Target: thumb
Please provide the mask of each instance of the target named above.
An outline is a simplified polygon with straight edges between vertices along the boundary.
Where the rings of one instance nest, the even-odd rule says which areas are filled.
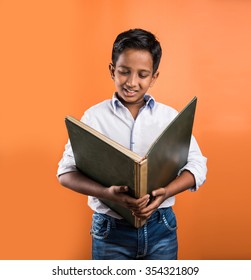
[[[157,189],[152,192],[152,196],[157,197],[155,196],[159,196],[165,194],[165,189],[164,188],[161,188]]]

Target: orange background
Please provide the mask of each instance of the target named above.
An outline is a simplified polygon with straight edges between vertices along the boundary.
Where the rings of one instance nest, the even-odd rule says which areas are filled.
[[[196,94],[198,101],[194,132],[204,154],[208,157],[208,178],[206,184],[196,193],[185,192],[177,197],[176,211],[179,225],[179,259],[251,259],[251,225],[250,212],[251,184],[248,175],[250,171],[251,115],[250,111],[251,99],[251,36],[251,6],[249,1],[182,0],[144,1],[129,0],[125,1],[29,0],[0,0],[0,81],[1,107],[0,167],[1,177],[0,214],[0,259],[89,259],[91,248],[89,232],[92,214],[86,205],[87,198],[60,186],[55,175],[67,138],[64,122],[65,115],[70,114],[80,118],[86,109],[96,103],[111,97],[114,87],[108,72],[112,44],[118,32],[137,27],[147,29],[155,33],[161,42],[164,53],[160,68],[160,77],[151,92],[158,101],[168,104],[179,110]]]

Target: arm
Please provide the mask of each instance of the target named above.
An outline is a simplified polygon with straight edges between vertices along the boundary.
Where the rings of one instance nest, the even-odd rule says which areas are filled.
[[[133,211],[139,211],[146,207],[146,206],[149,201],[149,196],[148,194],[141,198],[137,199],[133,198],[126,194],[128,190],[128,186],[112,186],[108,188],[94,181],[78,171],[71,172],[65,173],[59,176],[59,182],[64,186],[74,191],[78,192],[82,194],[96,197],[100,199],[104,199],[112,201],[120,205]]]
[[[75,161],[69,140],[65,147],[65,150],[62,158],[59,163],[57,174],[58,179],[61,184],[62,185],[72,190],[82,194],[96,197],[100,199],[105,199],[110,200],[127,208],[133,211],[138,211],[145,207],[149,201],[149,194],[139,199],[135,199],[126,194],[128,187],[124,186],[112,186],[108,188],[92,180],[83,174],[78,171],[75,165]]]
[[[187,164],[180,170],[177,177],[170,183],[166,186],[155,190],[152,193],[153,199],[151,203],[144,209],[142,211],[138,211],[134,212],[135,216],[142,218],[147,218],[167,199],[175,195],[188,189],[194,191],[198,189],[204,182],[206,178],[207,169],[206,164],[207,160],[202,154],[195,138],[192,135],[191,141],[188,158]]]

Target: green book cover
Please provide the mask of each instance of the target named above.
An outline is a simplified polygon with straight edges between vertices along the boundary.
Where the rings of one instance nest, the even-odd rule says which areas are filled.
[[[189,150],[197,99],[195,96],[189,103],[174,119],[163,131],[156,139],[144,157],[140,156],[102,134],[85,124],[68,115],[65,120],[77,168],[87,176],[107,187],[114,185],[125,185],[129,187],[129,194],[135,197],[140,197],[148,193],[150,194],[155,188],[165,186],[172,181],[176,177],[179,170],[186,164]],[[101,200],[134,226],[138,228],[144,224],[144,220],[140,221],[133,216],[129,210],[109,201]]]

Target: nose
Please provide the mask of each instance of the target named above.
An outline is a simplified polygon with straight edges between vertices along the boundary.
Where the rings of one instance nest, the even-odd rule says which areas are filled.
[[[126,85],[131,88],[135,88],[133,87],[137,86],[138,81],[137,79],[137,75],[131,74],[132,75],[128,76],[128,78],[126,82]]]

